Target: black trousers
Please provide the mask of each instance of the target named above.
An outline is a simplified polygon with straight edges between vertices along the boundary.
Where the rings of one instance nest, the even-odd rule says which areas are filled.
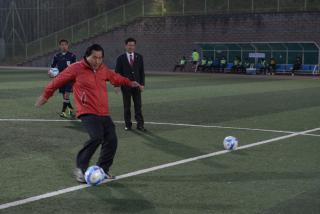
[[[135,118],[137,122],[137,127],[143,127],[144,125],[144,121],[142,113],[142,107],[141,92],[139,88],[131,88],[121,87],[122,91],[124,110],[124,118],[126,127],[132,127],[131,116],[131,97],[134,103]]]
[[[80,117],[83,125],[89,134],[90,138],[84,145],[82,149],[78,152],[76,163],[78,168],[82,169],[83,173],[89,167],[89,163],[91,158],[99,146],[101,144],[101,149],[99,158],[96,164],[101,167],[106,172],[108,172],[111,165],[115,156],[117,148],[117,138],[114,124],[110,116],[100,116],[89,114],[88,115],[84,115]]]
[[[185,65],[175,65],[175,68],[174,66],[173,72],[175,72],[179,67],[181,72],[182,71],[185,69]]]

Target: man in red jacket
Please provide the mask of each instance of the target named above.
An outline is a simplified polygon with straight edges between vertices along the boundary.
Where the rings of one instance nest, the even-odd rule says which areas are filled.
[[[76,116],[81,120],[89,135],[90,139],[85,143],[83,148],[78,152],[76,163],[77,167],[74,172],[77,181],[81,182],[85,182],[84,173],[88,167],[91,158],[98,147],[101,143],[101,150],[97,165],[101,167],[109,178],[115,178],[109,174],[109,169],[113,162],[117,147],[117,138],[115,130],[115,126],[109,114],[108,107],[108,96],[107,92],[106,81],[110,81],[115,86],[142,87],[139,83],[130,80],[116,73],[103,64],[104,50],[100,45],[95,44],[87,48],[84,59],[69,66],[58,76],[47,85],[43,93],[38,99],[35,104],[36,107],[39,107],[46,103],[56,90],[68,82],[73,82],[73,90],[75,102],[77,109]]]

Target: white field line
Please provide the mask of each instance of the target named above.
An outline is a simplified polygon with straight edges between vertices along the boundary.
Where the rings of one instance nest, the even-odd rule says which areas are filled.
[[[48,67],[30,67],[14,66],[0,66],[0,72],[4,70],[4,71],[9,70],[27,71],[47,71],[48,69]]]
[[[156,122],[145,122],[145,124],[156,125],[164,125],[175,126],[188,127],[209,128],[227,129],[236,130],[258,131],[263,132],[270,132],[277,133],[292,134],[297,132],[292,131],[280,130],[262,129],[252,128],[234,127],[228,126],[208,125],[187,124],[183,123],[176,123]],[[1,119],[0,117],[0,122],[80,122],[80,120],[50,119]],[[301,135],[320,137],[320,134],[303,134]],[[122,124],[125,122],[123,121],[113,121],[116,123]]]
[[[154,171],[179,165],[195,161],[220,155],[232,152],[227,150],[223,150],[221,151],[215,152],[207,154],[186,159],[169,163],[156,166],[124,174],[116,177],[116,179],[110,180],[106,180],[102,183],[107,183],[139,175]],[[51,192],[36,196],[31,197],[24,199],[11,202],[0,205],[0,210],[21,205],[37,201],[56,196],[67,193],[72,192],[83,189],[89,187],[89,185],[83,184]],[[283,136],[270,139],[238,147],[236,151],[238,150],[242,150],[261,145],[267,144],[273,142],[290,138],[300,135],[303,135],[312,132],[319,131],[320,128],[316,128],[308,130],[294,133]]]

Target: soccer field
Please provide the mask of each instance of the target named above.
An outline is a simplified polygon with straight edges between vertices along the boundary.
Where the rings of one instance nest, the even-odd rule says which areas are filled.
[[[197,74],[151,75],[146,76],[146,89],[143,93],[143,111],[146,122],[147,134],[136,131],[128,132],[123,131],[122,97],[115,94],[113,89],[109,86],[109,101],[112,118],[116,122],[119,145],[117,154],[111,172],[119,178],[93,188],[78,184],[72,176],[76,154],[88,137],[79,121],[68,121],[60,119],[58,113],[61,109],[61,96],[57,93],[43,108],[37,109],[33,107],[35,101],[48,81],[47,72],[31,71],[8,71],[0,70],[0,77],[0,213],[144,213],[148,214],[157,213],[198,213],[248,214],[253,213],[273,214],[278,213],[289,214],[320,214],[320,82],[318,78]],[[239,139],[239,150],[231,152],[224,152],[222,142],[229,134]]]

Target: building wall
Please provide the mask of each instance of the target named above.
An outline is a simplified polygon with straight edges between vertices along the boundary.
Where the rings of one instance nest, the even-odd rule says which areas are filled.
[[[320,46],[320,12],[313,13],[282,13],[250,14],[219,15],[207,16],[195,16],[153,17],[140,19],[128,25],[88,40],[80,44],[76,44],[70,49],[79,56],[82,56],[86,47],[93,43],[99,43],[105,48],[106,56],[105,62],[111,67],[114,67],[117,56],[124,51],[124,40],[128,37],[133,37],[137,39],[138,44],[137,51],[144,55],[145,62],[145,66],[148,71],[169,71],[182,55],[189,57],[193,48],[198,48],[195,42],[257,42],[314,41]],[[51,54],[24,64],[31,66],[49,66]]]

